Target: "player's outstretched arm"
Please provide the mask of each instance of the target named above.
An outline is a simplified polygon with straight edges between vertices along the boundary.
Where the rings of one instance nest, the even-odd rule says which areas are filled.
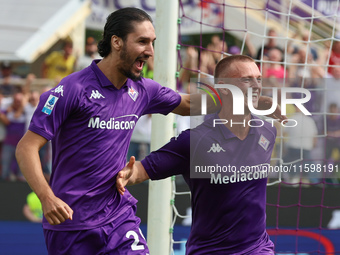
[[[173,111],[173,113],[178,114],[184,116],[189,116],[189,115],[193,116],[201,114],[201,94],[187,94],[185,95],[181,95],[182,100],[180,104]],[[260,96],[259,101],[258,110],[266,110],[271,108],[273,102],[271,97],[266,96]],[[207,113],[214,113],[218,111],[221,107],[217,98],[215,98],[215,102],[209,97],[207,97]],[[281,109],[278,104],[277,107],[273,113],[267,116],[278,120],[281,122],[288,119],[286,116],[281,114]],[[217,102],[217,105],[214,103]]]
[[[125,191],[125,186],[137,184],[149,179],[149,177],[144,168],[144,167],[140,161],[135,161],[135,157],[133,156],[132,156],[129,161],[126,165],[118,174],[116,178],[116,187],[118,191],[121,195],[123,195]]]
[[[202,95],[197,93],[198,94],[185,94],[181,95],[181,103],[171,112],[184,116],[192,116],[201,115],[201,99]],[[214,100],[209,97],[207,99],[207,112],[210,113],[214,113],[218,111],[221,107],[219,103],[218,98],[216,102],[218,102],[216,106]]]
[[[45,138],[31,131],[27,131],[27,132],[20,141],[17,146],[16,152],[16,156],[20,169],[25,177],[28,183],[32,189],[37,195],[41,202],[44,215],[48,222],[52,225],[57,225],[63,222],[68,219],[72,220],[73,210],[63,201],[55,196],[52,190],[44,177],[40,161],[39,154],[40,149],[47,141]]]

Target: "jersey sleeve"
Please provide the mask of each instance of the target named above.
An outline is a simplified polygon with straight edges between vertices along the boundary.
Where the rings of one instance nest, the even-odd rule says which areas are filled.
[[[175,175],[183,174],[187,171],[189,171],[190,157],[190,139],[189,130],[186,130],[177,137],[173,137],[168,143],[158,150],[153,152],[149,155],[143,160],[141,162],[150,178],[150,179],[155,180],[163,179]]]
[[[161,113],[162,114],[166,115],[171,112],[180,104],[181,100],[181,96],[176,92],[169,88],[162,86],[158,83],[150,79],[145,79],[145,87],[147,91],[149,99],[149,103],[145,109],[144,110],[143,114]]]
[[[64,83],[60,83],[58,86],[46,92],[41,95],[39,103],[35,111],[30,124],[29,130],[42,136],[48,140],[53,139],[57,132],[59,128],[72,112],[76,110],[79,104],[79,97],[80,91],[77,91],[76,84],[61,85]]]

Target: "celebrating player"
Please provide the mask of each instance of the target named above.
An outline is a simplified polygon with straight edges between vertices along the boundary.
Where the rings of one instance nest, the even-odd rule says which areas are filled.
[[[180,114],[190,114],[189,97],[183,96],[149,79],[144,79],[141,75],[144,62],[153,55],[153,43],[156,38],[151,18],[144,11],[134,8],[119,9],[109,16],[104,29],[103,37],[98,46],[99,52],[103,59],[93,61],[91,65],[80,72],[74,73],[63,79],[56,88],[42,95],[28,131],[18,145],[16,155],[21,169],[27,181],[41,201],[44,214],[43,225],[45,238],[49,254],[135,254],[138,248],[138,254],[148,254],[147,245],[139,230],[140,219],[135,216],[137,200],[127,192],[122,197],[116,192],[115,183],[117,172],[124,167],[130,139],[135,125],[139,117],[144,114],[157,113],[167,114],[171,111]],[[49,187],[43,176],[37,151],[49,140],[53,142],[53,168]]]
[[[256,108],[262,87],[261,82],[261,75],[258,68],[253,59],[246,56],[236,55],[222,59],[217,65],[215,71],[215,78],[232,78],[227,81],[242,90],[245,98],[245,115],[233,115],[233,99],[230,91],[224,88],[219,89],[222,100],[222,110],[196,128],[183,132],[160,149],[152,153],[139,163],[132,156],[130,161],[124,169],[118,174],[116,183],[118,191],[122,194],[126,193],[124,186],[136,184],[148,179],[156,180],[161,179],[174,175],[182,174],[191,191],[192,219],[191,232],[186,245],[186,254],[274,254],[273,245],[266,231],[266,194],[267,172],[265,168],[269,164],[276,136],[276,129],[267,123],[260,127],[251,127],[244,123],[255,122],[259,119],[252,115],[247,106],[247,88],[252,87],[252,103]],[[222,120],[229,120],[226,124],[214,125]],[[233,171],[218,171],[228,167]],[[210,173],[206,169],[214,169]]]
[[[29,184],[41,201],[44,214],[43,226],[46,243],[49,254],[137,254],[148,254],[148,248],[139,228],[140,219],[135,214],[137,200],[126,191],[123,196],[119,195],[115,187],[117,173],[124,167],[129,143],[135,124],[141,115],[156,113],[167,114],[171,112],[189,116],[192,98],[188,95],[181,96],[175,92],[151,80],[142,78],[143,63],[154,54],[153,43],[156,38],[151,18],[143,11],[136,8],[124,8],[112,13],[107,19],[102,39],[98,45],[98,51],[103,60],[94,60],[90,66],[61,80],[58,86],[42,95],[39,104],[30,124],[29,130],[18,144],[16,154],[20,168]],[[38,151],[48,140],[52,140],[53,153],[52,172],[49,186],[42,173]],[[264,105],[269,102],[265,100]]]

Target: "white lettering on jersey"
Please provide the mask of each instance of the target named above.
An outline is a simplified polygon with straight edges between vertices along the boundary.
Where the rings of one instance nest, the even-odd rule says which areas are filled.
[[[102,129],[107,129],[112,130],[110,129],[121,130],[127,130],[134,129],[135,125],[136,125],[136,121],[132,120],[124,121],[125,120],[119,121],[121,120],[115,120],[117,119],[129,116],[135,116],[138,120],[138,116],[133,114],[134,115],[127,115],[114,118],[110,118],[109,120],[102,120],[98,117],[94,117],[90,118],[88,125],[89,128]]]

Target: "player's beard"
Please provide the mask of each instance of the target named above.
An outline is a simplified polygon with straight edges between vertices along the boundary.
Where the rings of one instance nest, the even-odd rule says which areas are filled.
[[[137,76],[132,71],[134,64],[136,60],[134,61],[129,57],[127,49],[125,45],[124,45],[120,54],[120,58],[121,60],[125,65],[119,68],[119,71],[128,78],[134,81],[140,81],[143,76],[143,72],[139,72],[141,73]],[[133,63],[131,65],[127,64],[129,63]]]

